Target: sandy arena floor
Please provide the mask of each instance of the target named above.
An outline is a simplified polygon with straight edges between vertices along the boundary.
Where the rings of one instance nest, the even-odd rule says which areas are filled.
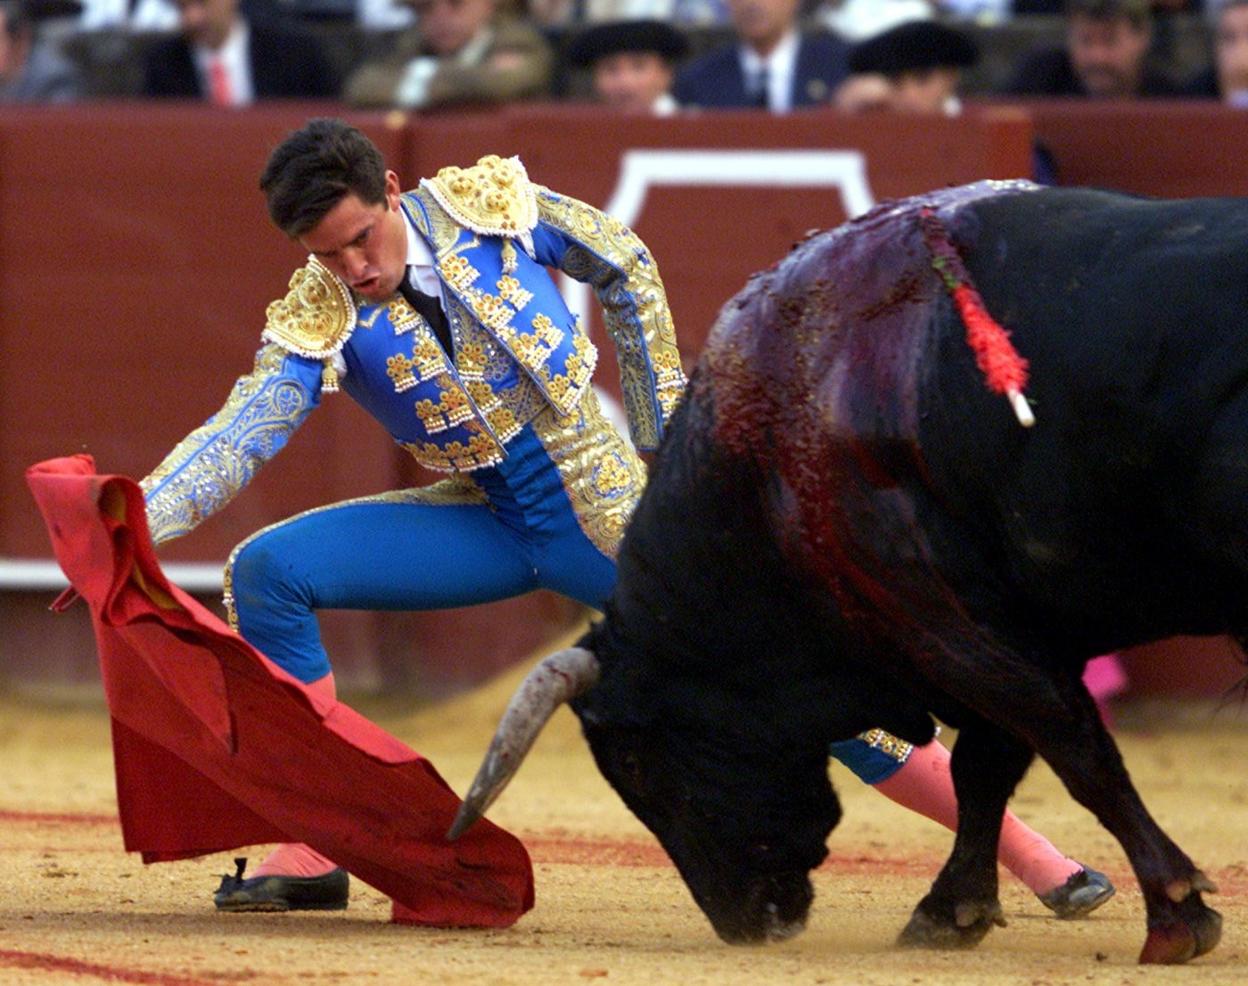
[[[1042,765],[1035,767],[1016,796],[1014,809],[1070,854],[1108,872],[1119,894],[1088,921],[1058,922],[1019,883],[1003,878],[1002,900],[1010,921],[971,953],[929,953],[894,949],[893,940],[949,849],[945,831],[890,804],[835,764],[832,775],[846,814],[830,841],[831,858],[815,873],[817,897],[806,933],[783,945],[741,949],[719,943],[661,850],[596,773],[571,712],[560,712],[490,816],[524,838],[536,863],[537,907],[511,929],[494,932],[445,931],[390,925],[387,900],[357,881],[349,911],[334,914],[232,915],[214,913],[210,897],[220,874],[232,869],[229,855],[146,868],[123,852],[115,814],[111,754],[102,700],[0,693],[0,868],[0,984],[129,983],[175,986],[221,983],[458,983],[489,984],[670,983],[1022,984],[1242,984],[1248,981],[1248,777],[1244,769],[1248,710],[1174,705],[1127,706],[1120,715],[1118,733],[1126,761],[1155,817],[1221,886],[1211,902],[1226,918],[1222,943],[1212,954],[1180,969],[1135,966],[1144,932],[1142,902],[1121,850]],[[465,790],[518,672],[470,695],[420,713],[374,701],[356,705],[430,758],[458,791]]]

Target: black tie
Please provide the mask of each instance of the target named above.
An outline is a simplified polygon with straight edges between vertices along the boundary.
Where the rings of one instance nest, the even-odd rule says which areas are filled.
[[[415,311],[425,319],[433,330],[447,355],[453,355],[453,345],[446,317],[438,299],[419,290],[404,276],[399,285],[399,292]]]
[[[752,96],[754,105],[760,108],[768,109],[770,104],[769,95],[769,73],[767,67],[762,67],[754,74],[752,82]]]

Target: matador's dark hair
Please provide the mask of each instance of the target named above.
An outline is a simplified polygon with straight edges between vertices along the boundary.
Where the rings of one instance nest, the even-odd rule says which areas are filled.
[[[318,117],[291,134],[273,151],[260,178],[260,188],[265,193],[271,220],[290,237],[297,237],[311,229],[346,195],[353,192],[366,204],[374,205],[385,201],[385,164],[381,153],[372,141],[357,129],[340,120]]]

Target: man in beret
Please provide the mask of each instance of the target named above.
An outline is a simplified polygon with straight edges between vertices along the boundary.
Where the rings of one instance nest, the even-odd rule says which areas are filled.
[[[962,71],[977,62],[978,51],[973,41],[961,32],[932,20],[907,21],[858,43],[850,52],[849,65],[853,81],[838,93],[837,104],[846,109],[887,108],[901,112],[957,114],[961,108],[957,93]],[[854,103],[855,97],[873,102]]]
[[[572,65],[590,71],[594,96],[601,103],[625,113],[664,116],[673,114],[679,106],[670,92],[676,64],[688,52],[689,44],[686,36],[673,26],[659,20],[629,20],[598,24],[579,34],[568,47],[567,58]]]

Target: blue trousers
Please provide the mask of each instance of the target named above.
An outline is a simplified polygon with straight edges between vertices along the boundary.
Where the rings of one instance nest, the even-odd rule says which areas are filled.
[[[537,588],[551,589],[599,609],[615,584],[615,564],[582,531],[557,469],[530,428],[508,443],[508,457],[498,466],[475,471],[448,496],[447,484],[353,500],[306,512],[257,533],[235,550],[227,576],[236,626],[246,640],[302,682],[315,681],[331,671],[314,611],[321,609],[422,610],[465,606],[512,597]]]

